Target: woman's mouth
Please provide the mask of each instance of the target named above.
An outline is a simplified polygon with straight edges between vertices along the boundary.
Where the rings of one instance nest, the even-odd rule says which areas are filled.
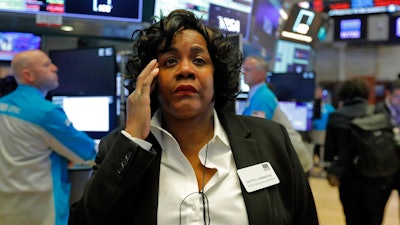
[[[176,87],[175,93],[197,93],[197,92],[196,88],[191,85],[180,85],[180,87],[179,85],[177,89]]]

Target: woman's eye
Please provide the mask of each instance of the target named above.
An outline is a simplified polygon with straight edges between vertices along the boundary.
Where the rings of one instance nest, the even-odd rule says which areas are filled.
[[[168,66],[175,65],[177,62],[175,59],[171,58],[169,60],[168,58],[165,62],[165,65]]]
[[[205,60],[204,60],[201,58],[197,58],[192,61],[196,64],[205,64]]]

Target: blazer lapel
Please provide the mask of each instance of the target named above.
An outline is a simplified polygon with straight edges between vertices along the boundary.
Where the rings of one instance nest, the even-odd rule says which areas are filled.
[[[260,158],[259,150],[256,145],[256,141],[251,136],[251,132],[245,124],[235,116],[228,113],[220,113],[218,115],[222,125],[226,131],[228,136],[237,169],[239,169],[265,162]],[[264,209],[272,209],[269,193],[266,189],[259,190],[248,194],[241,181],[241,186],[242,192],[246,206],[249,222],[252,225],[271,224],[271,215],[269,214],[272,210],[261,210]]]

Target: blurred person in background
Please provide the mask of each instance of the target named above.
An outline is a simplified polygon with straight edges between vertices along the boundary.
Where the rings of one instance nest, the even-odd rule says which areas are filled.
[[[312,123],[313,128],[310,134],[311,141],[314,145],[314,155],[316,159],[314,159],[315,164],[323,168],[327,165],[324,164],[330,163],[324,161],[325,157],[324,156],[324,148],[326,132],[327,123],[328,123],[329,114],[336,110],[333,105],[328,102],[328,95],[327,90],[324,90],[321,86],[317,86],[315,93],[316,104],[314,105],[319,107],[319,113],[318,111],[319,116],[314,116]]]
[[[400,78],[390,82],[386,85],[385,96],[384,100],[377,103],[375,109],[376,112],[383,112],[387,114],[391,118],[391,122],[393,126],[394,137],[397,145],[399,156],[399,164],[400,162]],[[400,196],[400,170],[394,175],[393,180],[391,187],[396,190]]]
[[[386,86],[385,94],[385,98],[384,101],[382,101],[376,104],[376,108],[375,111],[380,112],[385,112],[389,114],[392,122],[392,124],[396,127],[400,127],[400,80],[396,80],[389,82]]]
[[[0,97],[1,97],[15,90],[18,85],[16,81],[15,80],[14,76],[10,75],[0,78]]]
[[[266,80],[269,69],[268,64],[264,59],[258,56],[247,56],[243,64],[244,82],[250,86],[249,96],[244,110],[242,114],[248,116],[253,116],[275,121],[282,124],[287,129],[291,141],[299,158],[305,172],[307,173],[313,168],[313,160],[311,152],[304,143],[300,133],[294,129],[290,121],[284,112],[279,107],[279,103],[273,91],[269,88]]]
[[[339,107],[336,111],[329,114],[325,143],[325,160],[332,163],[327,169],[327,179],[330,185],[338,187],[339,191],[340,200],[342,204],[347,225],[381,225],[383,219],[385,206],[391,193],[390,182],[392,177],[374,178],[366,177],[360,173],[357,163],[357,155],[358,150],[353,147],[350,126],[351,119],[362,117],[366,114],[368,106],[369,88],[366,82],[360,78],[352,78],[341,83],[338,93],[338,97],[340,102]]]
[[[67,167],[69,162],[85,163],[94,160],[96,154],[94,141],[86,133],[76,130],[62,109],[44,98],[49,91],[58,87],[57,66],[53,64],[45,52],[38,50],[30,50],[16,54],[11,63],[11,67],[18,85],[15,90],[0,98],[0,225],[66,225],[69,217],[69,201],[71,185],[69,181]]]

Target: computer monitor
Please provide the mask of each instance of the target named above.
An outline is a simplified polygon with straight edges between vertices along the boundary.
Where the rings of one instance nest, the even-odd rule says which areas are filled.
[[[73,124],[76,129],[86,132],[88,135],[94,139],[100,139],[111,131],[116,128],[117,123],[116,112],[116,105],[114,96],[108,96],[52,96],[51,100],[53,103],[58,105],[63,108],[68,118]]]
[[[312,130],[312,121],[313,117],[314,105],[313,101],[279,101],[279,106],[281,110],[285,113],[292,125],[295,130],[300,131],[308,131]]]
[[[316,75],[313,71],[306,71],[301,73],[270,73],[267,78],[267,82],[271,84],[273,91],[279,100],[285,101],[290,100],[313,100],[315,95]]]
[[[4,61],[8,62],[12,60],[17,53],[28,50],[40,49],[42,37],[38,35],[32,33],[20,32],[0,31],[0,61]]]
[[[276,43],[275,55],[275,59],[273,68],[273,72],[278,73],[289,73],[287,72],[296,73],[300,73],[304,71],[308,71],[312,70],[313,52],[314,51],[311,45],[300,43],[284,40],[279,39]]]
[[[216,0],[204,0],[200,1],[184,0],[177,0],[173,1],[169,0],[154,0],[154,15],[157,19],[162,15],[168,15],[172,11],[176,9],[185,9],[190,11],[207,23],[210,26],[219,28],[227,33],[241,33],[244,39],[247,39],[247,35],[249,31],[249,23],[252,10],[252,6],[253,0],[230,0],[226,1]]]
[[[367,23],[366,16],[362,15],[350,15],[352,16],[335,17],[334,20],[334,41],[365,41],[367,38]]]
[[[100,96],[107,95],[116,95],[116,75],[117,71],[116,56],[116,52],[115,48],[111,46],[105,47],[96,47],[61,50],[53,50],[49,51],[49,56],[53,63],[58,67],[59,87],[51,91],[50,95],[64,95],[68,96],[83,95],[91,96],[92,95]]]
[[[256,47],[256,48],[266,52],[272,55],[275,47],[275,43],[277,39],[277,32],[279,27],[280,15],[279,11],[282,7],[280,1],[270,0],[254,0],[252,9],[249,36],[249,42]]]

